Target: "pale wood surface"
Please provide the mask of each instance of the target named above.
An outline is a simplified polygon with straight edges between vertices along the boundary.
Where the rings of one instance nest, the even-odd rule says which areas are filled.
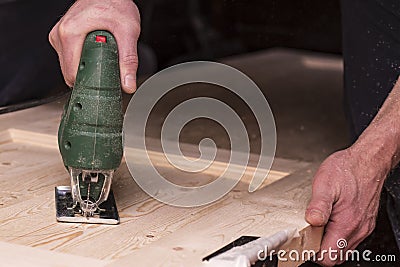
[[[136,184],[131,177],[124,162],[117,172],[112,185],[121,217],[121,224],[117,226],[57,223],[55,218],[54,187],[58,185],[69,185],[70,181],[61,159],[57,146],[56,134],[61,114],[61,104],[47,105],[0,116],[0,242],[1,251],[15,251],[15,245],[38,248],[37,261],[45,266],[61,253],[60,259],[66,261],[75,257],[90,257],[94,264],[98,259],[103,264],[110,264],[114,266],[132,266],[137,264],[144,266],[201,266],[201,258],[243,235],[267,236],[285,228],[296,228],[302,232],[309,232],[307,239],[301,236],[293,241],[294,247],[301,243],[301,248],[318,249],[321,233],[319,229],[311,229],[304,220],[304,210],[310,196],[312,168],[306,163],[280,159],[276,159],[269,177],[260,190],[250,194],[247,190],[251,169],[248,169],[244,177],[234,190],[217,202],[207,206],[192,208],[178,208],[165,205],[149,197]],[[167,176],[175,178],[174,182],[181,182],[186,185],[195,185],[214,180],[224,162],[217,162],[214,169],[207,170],[200,175],[194,176],[179,172],[163,162],[159,151],[153,151],[152,158],[159,170]],[[35,258],[36,251],[26,248],[27,254]],[[194,148],[189,145],[184,149],[189,150]],[[42,250],[53,251],[46,254]]]
[[[0,266],[7,266],[30,267],[75,267],[79,264],[81,266],[95,266],[101,267],[106,265],[108,261],[94,259],[86,257],[75,256],[42,249],[34,248],[27,246],[18,245],[2,242],[0,242],[0,246],[1,256]]]

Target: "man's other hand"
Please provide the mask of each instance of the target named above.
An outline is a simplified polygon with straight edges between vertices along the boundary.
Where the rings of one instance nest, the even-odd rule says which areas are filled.
[[[332,266],[344,261],[339,259],[340,249],[343,249],[343,255],[346,255],[345,251],[352,250],[374,230],[379,205],[380,195],[385,178],[390,169],[389,165],[383,163],[378,160],[368,160],[369,156],[368,153],[363,153],[363,149],[359,150],[356,144],[351,147],[335,153],[326,159],[322,164],[314,177],[312,194],[312,198],[306,210],[306,219],[312,226],[325,226],[325,230],[318,259],[323,258],[319,263],[324,266]],[[338,258],[330,257],[328,253],[329,249],[339,251],[335,254]],[[347,244],[342,243],[338,246],[337,242],[342,239],[346,240]],[[325,250],[325,254],[320,253]]]

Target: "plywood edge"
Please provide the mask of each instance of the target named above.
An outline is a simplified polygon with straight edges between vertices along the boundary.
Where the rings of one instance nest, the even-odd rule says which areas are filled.
[[[269,170],[253,166],[256,165],[250,161],[257,160],[257,155],[249,155],[250,160],[248,165],[244,167],[243,165],[234,163],[229,163],[229,157],[225,158],[231,153],[228,150],[220,149],[220,151],[224,156],[223,160],[215,160],[211,167],[207,168],[202,172],[205,174],[214,174],[219,172],[221,173],[226,169],[229,164],[235,174],[242,173],[246,177],[252,177],[256,170],[269,175],[268,176],[263,186],[270,184],[288,175],[297,169],[302,168],[308,165],[308,163],[284,159],[275,159],[273,165],[273,169]],[[18,129],[12,128],[7,130],[0,132],[0,142],[10,142],[23,143],[54,149],[58,149],[58,143],[57,136],[49,134],[40,133]],[[165,153],[162,151],[149,150],[148,155],[155,161],[157,166],[164,167],[171,167],[165,157]],[[125,156],[135,155],[135,161],[141,161],[144,156],[143,151],[127,147],[125,149]],[[184,158],[180,155],[171,155],[170,153],[169,157],[181,162],[189,160],[196,162],[191,164],[200,164],[204,165],[204,161],[198,160],[192,156]],[[189,144],[183,144],[184,152],[190,152],[199,150],[197,146]]]
[[[12,142],[12,138],[9,130],[3,130],[5,131],[0,131],[0,145],[7,143]]]
[[[78,256],[56,252],[42,249],[19,245],[2,242],[0,242],[1,260],[0,266],[39,267],[74,267],[78,265],[85,266],[97,266],[99,267],[107,265],[110,262],[108,261],[101,260]]]
[[[231,175],[235,178],[238,176],[245,177],[246,180],[241,180],[249,185],[250,180],[257,171],[263,175],[267,175],[262,187],[272,183],[292,173],[290,171],[276,170],[271,168],[270,170],[266,169],[243,165],[216,160],[209,166],[201,171],[202,174],[208,175],[223,174],[229,165]],[[147,156],[139,149],[127,148],[125,151],[125,156],[132,160],[137,164],[148,164]],[[173,166],[166,160],[164,152],[155,151],[147,151],[148,157],[159,167],[164,167],[168,168]],[[195,158],[184,157],[176,155],[169,155],[169,157],[173,159],[173,162],[177,163],[181,166],[187,164],[203,166],[207,165],[206,161],[201,159],[194,161]],[[224,177],[228,179],[232,178],[225,173]],[[290,165],[291,161],[285,160],[289,167]],[[280,161],[280,159],[275,159],[275,161]]]
[[[27,144],[56,149],[59,147],[58,146],[57,136],[48,134],[40,133],[29,131],[12,128],[11,128],[7,130],[13,142],[20,143],[29,143]]]

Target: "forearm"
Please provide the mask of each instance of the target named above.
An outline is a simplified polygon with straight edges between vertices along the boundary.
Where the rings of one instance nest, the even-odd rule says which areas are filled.
[[[400,82],[397,82],[392,91],[385,101],[375,118],[354,144],[349,148],[334,153],[325,160],[315,174],[313,184],[312,197],[306,211],[306,219],[312,226],[325,226],[325,231],[321,246],[321,252],[338,247],[337,242],[339,237],[345,239],[348,245],[344,250],[353,249],[367,236],[372,232],[375,226],[381,192],[386,178],[391,169],[399,163],[400,145]],[[319,263],[330,266],[341,262],[326,258]]]
[[[382,107],[374,119],[350,149],[353,154],[362,159],[363,163],[370,165],[369,167],[384,168],[388,172],[398,164],[400,159],[400,81],[398,81],[384,103]]]

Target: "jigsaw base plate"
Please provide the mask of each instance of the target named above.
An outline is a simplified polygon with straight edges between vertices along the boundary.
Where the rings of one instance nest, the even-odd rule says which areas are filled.
[[[57,221],[62,222],[80,223],[101,224],[108,224],[115,225],[119,223],[119,216],[114,196],[111,189],[109,195],[105,202],[101,203],[97,212],[95,212],[94,216],[87,217],[83,216],[79,205],[73,207],[73,201],[72,194],[70,186],[56,186],[55,191],[56,213]]]

